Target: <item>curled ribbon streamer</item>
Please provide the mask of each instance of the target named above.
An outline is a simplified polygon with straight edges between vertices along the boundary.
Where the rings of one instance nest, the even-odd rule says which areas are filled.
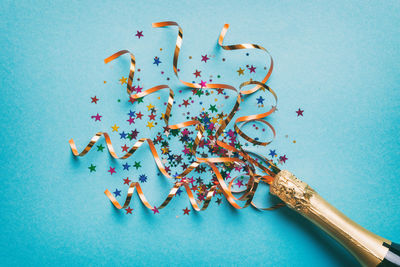
[[[134,55],[127,50],[122,50],[112,55],[104,60],[105,64],[106,64],[124,54],[129,53],[131,58],[130,72],[128,77],[127,88],[127,93],[130,94],[132,93],[132,85],[135,69],[135,59]]]
[[[271,75],[273,67],[273,59],[267,50],[259,45],[251,44],[222,45],[226,33],[229,25],[225,24],[217,42],[224,50],[251,49],[259,49],[264,51],[269,55],[271,62],[270,67],[262,82],[250,81],[242,83],[239,90],[228,84],[207,84],[203,86],[181,80],[178,75],[177,67],[183,36],[182,28],[174,21],[153,23],[153,27],[177,26],[179,30],[174,53],[173,64],[174,73],[180,82],[188,87],[201,90],[202,88],[232,90],[237,93],[237,98],[234,106],[225,120],[223,120],[215,135],[216,145],[239,154],[245,161],[238,158],[225,157],[213,158],[199,158],[195,156],[197,147],[204,133],[204,128],[199,120],[188,121],[169,126],[169,120],[174,100],[174,92],[166,85],[159,85],[133,95],[132,85],[135,69],[135,56],[127,50],[122,50],[103,60],[106,64],[123,55],[128,53],[131,58],[130,71],[127,86],[127,92],[131,99],[135,100],[163,89],[169,89],[168,103],[163,118],[168,129],[178,129],[196,125],[197,135],[191,150],[196,159],[193,163],[180,174],[174,178],[181,181],[176,181],[166,199],[157,209],[163,209],[176,194],[181,185],[185,188],[192,206],[197,212],[206,209],[213,195],[219,190],[233,207],[241,209],[250,205],[261,210],[272,210],[285,205],[280,203],[269,208],[259,208],[252,201],[260,180],[270,185],[274,176],[280,169],[264,157],[256,153],[237,149],[227,144],[217,140],[238,110],[242,100],[241,96],[252,94],[261,88],[270,92],[275,99],[275,103],[269,111],[259,114],[239,117],[235,120],[234,128],[238,135],[253,144],[265,146],[271,142],[261,142],[248,137],[240,128],[252,121],[258,121],[267,125],[272,131],[275,138],[275,129],[264,119],[276,110],[277,96],[274,91],[265,84]],[[114,159],[127,159],[145,142],[147,142],[157,166],[161,173],[166,177],[172,179],[164,167],[151,139],[143,138],[136,142],[125,155],[118,157],[113,148],[110,138],[108,133],[98,132],[91,140],[82,152],[78,153],[73,139],[69,141],[72,152],[76,156],[83,156],[88,153],[95,143],[104,135],[109,153]],[[217,178],[216,185],[211,187],[201,209],[193,195],[188,183],[184,177],[198,167],[202,163],[208,164]],[[229,163],[244,164],[248,166],[249,178],[246,189],[239,191],[232,191],[231,187],[235,177],[227,186],[215,163]],[[113,195],[107,189],[105,193],[116,208],[121,209],[128,207],[135,189],[142,203],[149,209],[153,209],[144,195],[139,183],[134,182],[130,184],[124,206],[120,205]],[[255,165],[269,175],[262,176],[255,174]],[[252,84],[256,86],[249,90],[241,91],[243,87]],[[264,163],[268,166],[263,166],[259,161],[249,156],[249,154],[254,155]],[[234,200],[245,201],[243,206],[238,205]],[[237,198],[232,194],[243,193],[241,197]]]
[[[218,39],[218,43],[223,49],[228,50],[249,49],[259,49],[265,51],[268,55],[270,59],[271,62],[270,67],[266,75],[260,83],[265,84],[269,79],[272,73],[274,64],[273,63],[273,59],[268,50],[261,46],[254,44],[248,44],[224,45],[222,44],[225,37],[225,35],[229,27],[229,24],[225,24],[222,30]],[[249,90],[243,91],[240,92],[245,95],[247,94],[251,94],[255,92],[260,88],[260,84],[258,84],[258,85]]]
[[[261,82],[253,81],[249,81],[241,84],[240,89],[245,86],[251,84],[255,84],[256,86],[249,90],[241,91],[230,85],[224,84],[207,84],[203,86],[199,84],[187,82],[180,79],[177,70],[178,59],[183,39],[183,30],[176,22],[170,21],[163,22],[153,23],[152,26],[156,28],[170,26],[178,26],[178,33],[173,60],[173,69],[176,76],[181,83],[189,87],[194,88],[227,89],[235,91],[238,95],[236,102],[233,108],[226,119],[222,123],[216,133],[216,139],[221,134],[236,113],[241,103],[241,95],[247,95],[255,92],[262,87],[266,89],[273,94],[273,95],[277,103],[277,97],[274,91],[265,85],[272,73],[273,67],[273,60],[268,51],[261,46],[254,44],[249,44],[223,45],[223,40],[230,24],[225,24],[223,30],[222,30],[217,43],[225,50],[252,49],[259,49],[265,51],[269,56],[271,61],[271,65],[266,75]],[[239,118],[237,122],[251,121],[251,120],[264,118],[273,113],[276,109],[276,104],[271,110],[266,113],[255,115],[255,118],[246,116]],[[235,129],[238,134],[248,141],[256,144],[265,146],[271,142],[259,142],[250,138],[241,131],[235,124]],[[268,122],[267,124],[272,130],[275,137],[275,132],[272,126]]]
[[[161,209],[165,207],[172,199],[176,194],[176,193],[181,186],[185,187],[187,193],[191,204],[193,208],[197,211],[205,210],[208,206],[216,189],[216,186],[212,186],[210,190],[207,193],[206,199],[204,201],[202,208],[198,208],[200,207],[187,183],[177,182],[170,191],[167,197],[161,205],[156,209]],[[148,201],[145,196],[141,188],[139,183],[135,182],[130,184],[125,202],[123,206],[121,206],[112,194],[106,189],[105,193],[117,209],[123,209],[128,207],[130,203],[133,194],[136,188],[138,196],[144,205],[149,209],[153,210],[153,208]]]
[[[249,49],[260,49],[268,53],[271,59],[271,66],[263,80],[263,82],[253,81],[244,82],[240,85],[240,89],[249,84],[258,85],[250,90],[240,91],[234,87],[226,84],[207,84],[203,87],[199,84],[191,83],[181,80],[178,75],[177,68],[178,60],[183,38],[183,30],[176,22],[168,21],[166,22],[152,23],[153,27],[177,26],[179,30],[174,53],[173,64],[173,69],[176,76],[181,83],[189,87],[194,88],[227,89],[235,91],[238,95],[234,106],[225,120],[221,124],[216,133],[216,139],[221,134],[236,113],[241,103],[241,95],[246,95],[251,94],[262,88],[267,90],[274,96],[275,104],[268,112],[260,114],[248,116],[244,116],[237,119],[234,126],[235,131],[246,140],[254,144],[264,146],[268,145],[271,141],[267,142],[259,142],[247,136],[237,125],[238,121],[242,123],[242,127],[248,122],[256,120],[266,124],[272,131],[275,138],[275,131],[271,124],[265,121],[259,120],[271,114],[276,110],[277,96],[274,91],[264,84],[269,78],[272,72],[273,66],[273,61],[268,51],[264,48],[255,44],[246,44],[230,45],[226,46],[222,45],[223,40],[229,25],[225,24],[218,41],[219,45],[226,50]],[[164,118],[166,125],[172,129],[176,129],[195,124],[194,121],[185,122],[174,127],[168,125],[168,121],[172,107],[174,98],[173,91],[166,85],[159,85],[134,95],[129,95],[133,99],[140,98],[157,91],[165,88],[169,88],[170,94]],[[132,93],[132,80],[134,75],[135,61],[133,54],[126,50],[122,50],[105,59],[105,63],[107,63],[126,53],[131,54],[131,64],[127,88],[128,95]]]

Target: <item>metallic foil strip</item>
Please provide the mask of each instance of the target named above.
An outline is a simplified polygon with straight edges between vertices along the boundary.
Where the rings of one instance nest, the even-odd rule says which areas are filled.
[[[274,127],[264,119],[276,110],[277,96],[275,92],[265,84],[271,75],[273,67],[273,59],[265,48],[255,44],[221,45],[229,25],[225,24],[218,41],[219,45],[226,50],[249,49],[261,49],[269,54],[271,61],[271,65],[266,75],[261,82],[255,81],[248,81],[241,84],[239,90],[228,84],[207,84],[204,88],[200,84],[190,83],[179,79],[177,67],[180,49],[182,44],[183,32],[180,26],[175,22],[169,21],[165,22],[153,23],[153,27],[177,26],[179,30],[174,54],[173,67],[175,75],[181,83],[191,88],[200,89],[205,88],[234,90],[238,95],[234,106],[225,120],[223,120],[215,135],[216,142],[219,146],[237,153],[243,157],[245,162],[238,158],[196,158],[196,150],[204,132],[204,128],[200,121],[194,120],[184,122],[173,125],[168,125],[174,99],[174,92],[166,85],[159,85],[133,95],[132,85],[135,68],[135,56],[127,50],[122,50],[112,55],[104,60],[106,64],[126,53],[130,54],[131,60],[130,71],[127,86],[127,92],[131,99],[138,99],[163,89],[169,89],[168,105],[163,116],[166,126],[170,129],[178,129],[195,125],[198,131],[191,151],[197,160],[175,178],[182,181],[176,182],[165,200],[157,209],[163,209],[175,195],[180,186],[184,186],[194,210],[202,210],[206,209],[212,197],[217,190],[223,194],[231,205],[238,209],[244,208],[250,205],[261,210],[272,210],[281,207],[281,203],[268,208],[259,208],[252,201],[256,190],[260,181],[271,184],[275,175],[279,170],[274,164],[264,157],[254,152],[250,152],[269,167],[262,165],[258,160],[251,157],[248,152],[242,149],[239,150],[218,140],[218,138],[237,112],[242,101],[242,95],[248,95],[257,91],[261,88],[271,93],[275,100],[275,105],[266,112],[237,118],[234,123],[234,130],[247,141],[254,144],[263,146],[267,145],[272,141],[262,142],[252,139],[241,130],[243,126],[252,121],[258,121],[267,125],[275,135]],[[208,192],[202,208],[200,209],[187,182],[183,182],[185,176],[198,167],[202,163],[209,165],[216,176],[218,184],[212,187]],[[98,132],[80,154],[73,140],[69,141],[74,156],[85,156],[103,134],[106,141],[108,151],[114,159],[128,159],[143,143],[147,142],[157,166],[160,171],[166,178],[175,179],[166,172],[151,139],[143,138],[137,141],[124,156],[118,157],[113,148],[108,133]],[[245,189],[240,191],[231,191],[232,182],[227,186],[215,163],[247,164],[249,173],[249,180]],[[107,189],[105,193],[116,208],[120,209],[128,207],[135,188],[144,206],[153,209],[144,195],[139,183],[131,183],[124,205],[120,205]],[[263,176],[256,174],[254,165],[261,169],[264,173],[269,174]],[[252,84],[256,86],[249,90],[240,91],[243,87]],[[245,201],[243,206],[238,205],[234,200]],[[243,193],[243,195],[237,198],[232,194]]]
[[[235,105],[229,113],[228,117],[223,121],[217,131],[216,136],[217,139],[229,123],[236,113],[241,103],[241,95],[246,95],[251,94],[257,91],[261,88],[267,89],[274,97],[277,104],[277,96],[274,91],[265,85],[272,73],[273,67],[273,60],[268,51],[261,46],[254,44],[241,44],[224,46],[222,44],[229,25],[225,24],[223,29],[219,37],[218,43],[223,49],[227,50],[250,49],[259,49],[265,51],[269,56],[271,61],[271,65],[266,75],[261,82],[255,81],[248,81],[241,84],[240,89],[250,84],[255,84],[256,86],[249,90],[241,91],[230,85],[224,84],[207,84],[203,87],[199,84],[187,82],[180,79],[177,70],[178,59],[183,39],[183,30],[176,22],[171,21],[161,22],[151,24],[156,28],[170,26],[178,26],[178,34],[174,53],[173,64],[173,69],[176,76],[181,83],[191,88],[227,89],[235,91],[238,94]],[[264,118],[273,113],[276,109],[276,103],[269,111],[261,114],[240,117],[235,122],[234,128],[239,135],[249,142],[259,145],[265,146],[272,142],[260,142],[253,139],[244,134],[236,124],[239,122],[248,122]],[[275,132],[273,127],[269,123],[265,123],[272,129],[275,138]],[[242,124],[244,127],[245,123]]]
[[[127,87],[127,93],[130,94],[132,93],[132,85],[135,69],[135,59],[134,55],[127,50],[122,50],[118,52],[105,59],[104,60],[105,64],[106,64],[112,61],[120,56],[124,54],[129,53],[131,58],[130,71],[128,78]]]

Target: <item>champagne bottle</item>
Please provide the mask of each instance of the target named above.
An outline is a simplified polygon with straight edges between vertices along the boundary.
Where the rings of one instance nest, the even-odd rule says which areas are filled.
[[[279,197],[287,206],[301,214],[335,239],[343,246],[359,261],[362,266],[377,266],[381,267],[392,266],[400,266],[400,245],[379,236],[367,230],[354,222],[326,201],[307,184],[299,180],[290,171],[282,170],[276,176],[270,187],[270,193]]]

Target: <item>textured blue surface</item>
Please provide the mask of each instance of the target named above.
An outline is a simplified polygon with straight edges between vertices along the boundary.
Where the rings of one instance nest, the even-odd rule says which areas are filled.
[[[159,76],[152,73],[150,60],[162,46],[166,49],[165,62],[170,61],[176,36],[176,29],[151,29],[152,21],[175,20],[184,28],[183,55],[218,54],[216,39],[224,23],[232,24],[226,39],[227,44],[246,42],[261,44],[270,50],[277,64],[270,84],[279,96],[278,112],[273,116],[278,135],[272,146],[286,153],[289,159],[285,167],[310,184],[331,203],[365,227],[380,235],[400,242],[399,162],[400,158],[400,20],[400,1],[295,1],[185,1],[181,3],[146,1],[1,1],[0,45],[1,105],[1,129],[0,184],[2,201],[0,217],[1,226],[0,255],[2,265],[12,266],[35,265],[226,265],[339,266],[357,264],[349,254],[300,216],[285,208],[278,211],[262,213],[250,208],[237,212],[225,202],[220,206],[214,204],[205,212],[183,216],[181,209],[188,205],[187,197],[177,199],[155,217],[134,199],[134,216],[128,216],[113,209],[103,191],[121,184],[120,178],[110,177],[104,168],[95,175],[89,174],[87,167],[94,159],[106,166],[117,163],[104,154],[91,153],[86,157],[75,161],[66,142],[73,136],[80,150],[97,130],[111,130],[112,120],[100,124],[90,123],[89,115],[98,112],[117,118],[123,109],[101,101],[95,110],[88,100],[91,95],[101,94],[103,99],[125,97],[123,90],[105,88],[103,80],[116,81],[123,75],[127,76],[128,60],[109,66],[103,64],[102,59],[120,49],[130,49],[136,53],[139,65],[150,67],[141,77],[147,87],[159,84]],[[160,202],[166,191],[162,182],[151,187],[149,199]],[[144,30],[144,41],[139,43],[133,35],[138,30]],[[300,121],[293,112],[300,107],[306,111]],[[148,171],[154,170],[154,164],[149,160]],[[180,69],[185,69],[185,61],[180,61]],[[178,85],[177,81],[172,79],[171,86]],[[142,157],[150,157],[146,151]]]

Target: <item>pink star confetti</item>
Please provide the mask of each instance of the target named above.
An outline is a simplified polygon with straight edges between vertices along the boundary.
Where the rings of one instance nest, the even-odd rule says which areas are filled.
[[[303,113],[305,111],[300,109],[300,108],[296,111],[298,117],[299,116],[303,116]]]
[[[134,35],[136,36],[140,39],[142,37],[144,37],[143,32],[144,31],[136,31],[138,32]]]

